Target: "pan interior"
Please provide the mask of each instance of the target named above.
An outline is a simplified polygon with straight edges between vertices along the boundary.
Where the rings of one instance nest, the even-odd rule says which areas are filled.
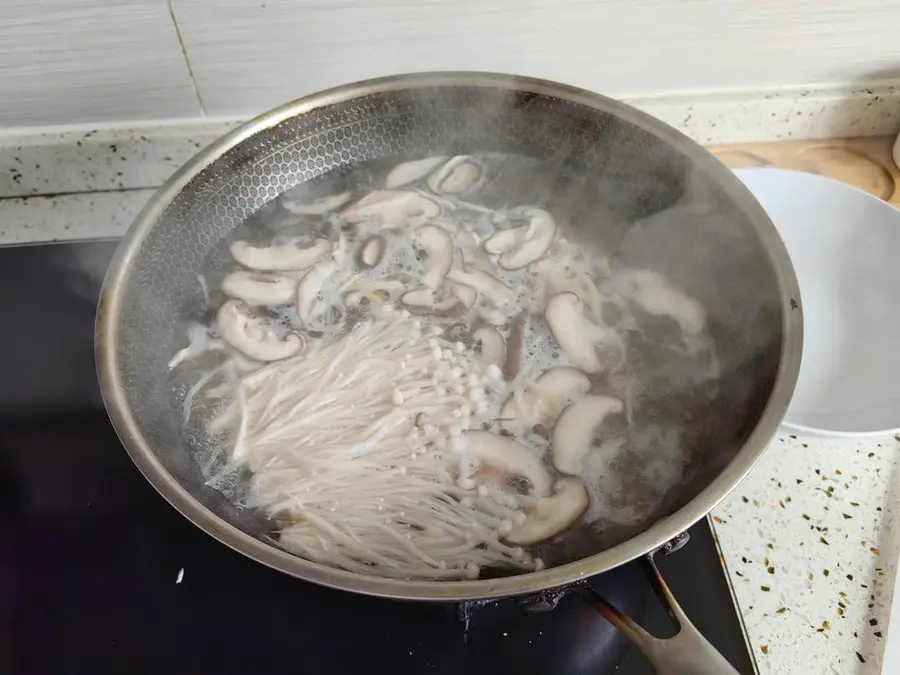
[[[318,108],[249,137],[198,173],[177,196],[147,236],[133,260],[118,322],[118,358],[126,397],[141,432],[166,470],[197,500],[229,524],[267,542],[275,525],[264,513],[240,506],[241,475],[225,490],[207,486],[208,469],[197,446],[203,442],[196,428],[184,427],[180,411],[185,382],[173,382],[167,362],[183,342],[184,322],[202,316],[203,293],[197,275],[215,280],[229,264],[227,247],[237,234],[278,226],[277,197],[298,185],[312,197],[333,193],[406,159],[439,155],[499,153],[520,167],[481,197],[486,205],[527,204],[544,206],[566,225],[568,236],[611,258],[614,265],[657,271],[703,304],[707,312],[709,349],[692,360],[667,358],[668,352],[653,347],[673,326],[644,316],[634,338],[635,372],[644,392],[634,426],[645,437],[636,444],[677,442],[687,457],[679,482],[651,512],[635,524],[580,528],[543,553],[554,564],[585,557],[625,541],[689,502],[712,481],[737,454],[760,417],[776,379],[782,342],[781,293],[767,254],[748,217],[715,178],[662,138],[613,114],[549,96],[512,90],[455,86],[378,93]],[[641,482],[640,461],[619,468],[625,495],[631,494],[628,481]]]

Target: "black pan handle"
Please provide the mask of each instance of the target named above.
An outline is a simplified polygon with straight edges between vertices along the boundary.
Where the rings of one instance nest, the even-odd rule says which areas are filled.
[[[672,620],[680,630],[673,638],[661,639],[653,636],[607,601],[588,584],[582,584],[577,588],[580,595],[635,644],[645,655],[660,675],[739,675],[738,671],[707,641],[691,622],[678,603],[663,579],[655,562],[655,551],[645,556],[643,564],[650,583]],[[673,544],[678,548],[685,543],[685,539]]]

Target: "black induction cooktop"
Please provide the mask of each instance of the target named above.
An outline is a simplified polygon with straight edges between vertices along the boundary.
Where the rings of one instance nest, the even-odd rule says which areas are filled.
[[[243,557],[191,525],[163,500],[141,476],[117,440],[104,411],[96,383],[92,346],[94,309],[104,271],[115,246],[111,241],[0,249],[0,359],[0,673],[15,675],[194,674],[432,674],[529,673],[645,675],[653,669],[602,617],[573,595],[564,598],[554,610],[536,613],[511,600],[477,605],[428,605],[381,600],[325,589],[289,577]],[[713,644],[745,675],[755,673],[710,530],[703,521],[693,528],[688,546],[659,560],[661,570],[689,616]],[[635,564],[590,580],[608,598],[661,638],[675,632]]]

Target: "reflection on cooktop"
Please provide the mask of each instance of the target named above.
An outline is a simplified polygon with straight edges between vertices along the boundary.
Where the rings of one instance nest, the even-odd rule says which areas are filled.
[[[0,387],[0,672],[16,675],[76,674],[259,674],[289,671],[303,673],[528,673],[645,675],[653,670],[604,619],[574,597],[566,597],[554,611],[534,614],[511,601],[460,607],[387,601],[321,588],[268,569],[228,549],[185,520],[150,487],[122,449],[102,409],[93,368],[92,335],[94,304],[113,245],[99,243],[0,249],[0,307],[13,324],[0,334],[0,353],[6,356]],[[754,672],[709,528],[704,521],[691,529],[692,541],[679,552],[660,560],[660,567],[683,606],[703,633],[746,675]],[[662,638],[674,631],[636,566],[629,565],[591,580],[610,599]]]

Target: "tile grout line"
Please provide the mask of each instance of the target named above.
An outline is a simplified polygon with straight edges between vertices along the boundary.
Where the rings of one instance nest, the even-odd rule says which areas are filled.
[[[176,18],[172,4],[172,0],[166,0],[167,7],[180,48],[185,61],[188,73],[192,83],[197,101],[200,109],[201,115],[206,116],[206,111],[197,81],[191,65],[181,31]]]

